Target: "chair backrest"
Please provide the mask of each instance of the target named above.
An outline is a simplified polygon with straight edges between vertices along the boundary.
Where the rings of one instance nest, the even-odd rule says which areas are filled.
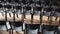
[[[60,27],[58,27],[57,34],[60,34]]]
[[[37,29],[41,26],[38,24],[25,24],[26,28],[27,28],[32,30]]]
[[[57,26],[47,25],[43,25],[43,29],[47,30],[48,31],[52,31],[57,29]]]
[[[4,5],[0,4],[0,8],[4,7],[2,6]]]
[[[6,25],[6,21],[0,21],[0,25]]]
[[[11,9],[13,7],[10,5],[4,5],[4,8]]]
[[[15,22],[17,21],[13,22],[14,24],[14,26],[18,27],[23,25],[23,22]]]
[[[17,27],[24,25],[23,24],[23,22],[17,21],[13,22],[9,22],[9,24],[14,26]],[[12,25],[12,23],[13,23],[13,24]]]

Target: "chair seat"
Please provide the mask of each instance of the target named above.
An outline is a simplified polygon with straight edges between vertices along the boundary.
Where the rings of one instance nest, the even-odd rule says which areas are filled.
[[[47,25],[43,25],[43,34],[55,34],[57,31],[57,26]]]
[[[16,31],[18,32],[22,31],[22,29],[23,23],[21,22],[10,22],[10,25],[12,25],[12,27],[11,28]],[[13,25],[12,24],[13,23]]]
[[[28,30],[28,33],[33,34],[37,34],[38,30],[39,29],[34,29],[36,30]]]
[[[50,16],[51,12],[44,12],[45,17],[46,16]]]
[[[40,15],[42,13],[39,11],[35,11],[34,15]]]
[[[4,12],[1,8],[0,11],[0,12]]]
[[[22,30],[22,26],[18,26],[20,27],[13,27],[13,31],[14,30],[18,32],[21,32]]]
[[[44,29],[43,34],[54,34],[54,31],[49,31],[45,30]]]
[[[0,25],[0,30],[7,30],[5,25]]]
[[[55,16],[60,16],[60,13],[58,11],[57,13],[56,11]]]
[[[29,10],[27,11],[25,11],[25,15],[30,15],[31,13],[31,11]]]

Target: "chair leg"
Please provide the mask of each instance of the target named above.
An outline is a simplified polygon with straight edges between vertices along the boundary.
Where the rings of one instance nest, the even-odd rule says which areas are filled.
[[[26,34],[28,34],[28,30],[26,28]]]
[[[7,25],[5,25],[7,32],[8,30]]]
[[[11,34],[11,30],[8,30],[9,34]]]
[[[24,30],[24,34],[26,34],[26,30]]]
[[[42,33],[40,34],[43,34],[43,26],[42,29]]]
[[[39,27],[38,29],[38,34],[40,34],[39,30],[41,29]]]
[[[57,34],[57,30],[55,30],[54,34]]]
[[[27,34],[27,27],[25,27],[25,34]]]

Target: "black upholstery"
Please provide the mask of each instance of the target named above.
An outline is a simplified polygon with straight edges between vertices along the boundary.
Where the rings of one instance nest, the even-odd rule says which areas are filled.
[[[2,6],[4,5],[0,4],[0,8],[4,7]]]
[[[29,0],[28,4],[29,2],[29,4],[33,4],[33,1],[31,0]]]
[[[56,9],[55,11],[60,13],[60,8]]]
[[[51,31],[56,30],[58,26],[47,25],[43,25],[43,30],[46,29],[44,30]]]
[[[2,2],[4,2],[4,0],[0,0]]]
[[[23,22],[13,22],[15,27],[18,27],[23,25]]]
[[[18,3],[18,0],[13,0],[13,2]]]
[[[41,11],[42,9],[42,7],[37,6],[33,8],[37,11]]]
[[[6,25],[6,21],[0,21],[0,25]]]
[[[10,22],[9,24],[14,26],[17,27],[24,25],[23,24],[23,22],[16,21],[14,22]],[[13,23],[13,24],[12,25],[12,23]]]
[[[31,10],[31,7],[29,6],[23,7],[25,10]]]
[[[13,8],[17,9],[21,9],[23,7],[19,6],[14,6]]]
[[[25,24],[26,28],[34,30],[34,29],[38,29],[40,25],[38,24]]]
[[[44,8],[44,12],[45,11],[49,12],[53,10],[52,9],[51,7],[48,7]]]
[[[36,2],[37,4],[41,5],[41,0],[40,0]]]
[[[12,2],[12,0],[5,0],[8,2]]]
[[[10,5],[4,5],[4,8],[8,8],[9,9],[13,7]]]

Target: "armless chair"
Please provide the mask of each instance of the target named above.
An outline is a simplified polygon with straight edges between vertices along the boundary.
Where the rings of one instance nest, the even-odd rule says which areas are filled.
[[[56,21],[57,19],[60,15],[60,8],[59,8],[55,10],[55,15],[54,16],[56,17]]]
[[[34,7],[34,15],[39,16],[41,18],[38,20],[41,20],[43,15],[41,14],[43,14],[42,9],[43,8],[39,6],[35,6],[37,7]],[[40,22],[40,26],[39,31],[38,33],[41,34],[42,30],[41,32],[41,23],[43,22]]]
[[[53,15],[52,12],[52,8],[48,6],[44,7],[44,15],[48,17],[48,21],[51,22],[52,21],[51,17],[52,18],[51,16]],[[49,24],[51,24],[50,22]]]
[[[11,11],[12,6],[8,4],[3,6],[5,7],[3,8],[7,8],[4,10],[8,13],[9,13],[10,18],[11,17],[12,9]]]
[[[37,24],[25,24],[26,28],[25,26],[26,30],[26,34],[38,34],[39,26],[41,25]]]
[[[49,25],[43,25],[42,28],[42,33],[45,34],[56,34],[57,30],[57,26]]]
[[[24,7],[25,16],[26,15],[30,15],[31,11],[31,7],[29,6],[28,6]]]
[[[14,9],[15,13],[18,19],[18,15],[21,15],[21,8],[23,7],[19,6],[15,6]]]
[[[51,13],[52,8],[48,6],[47,6],[45,7],[44,8],[44,15],[49,17]]]
[[[0,21],[0,30],[7,30],[5,24],[6,26],[6,21]]]
[[[10,22],[11,28],[16,31],[17,34],[21,34],[19,33],[22,32],[23,28],[22,30],[23,24],[23,22],[17,21],[13,22]],[[13,23],[13,24],[12,25],[12,23]]]
[[[25,25],[26,33],[24,34],[38,34],[38,32],[40,24],[29,24],[25,23]],[[31,8],[28,9],[31,10]],[[27,8],[26,7],[26,9],[27,9]],[[30,12],[30,14],[31,14],[31,13]],[[32,23],[33,23],[33,22],[32,21]]]
[[[40,15],[41,13],[42,7],[37,6],[34,8],[35,12],[34,10],[34,15]]]
[[[57,21],[58,16],[60,21],[60,8],[59,8],[57,9],[56,10],[55,15]],[[60,34],[60,27],[59,25],[57,32],[57,34]],[[60,22],[59,20],[59,24],[60,26]]]
[[[6,21],[2,20],[1,21],[0,25],[1,23],[1,30],[2,30],[7,30]],[[4,5],[0,4],[0,11],[2,14],[1,13],[2,17],[5,17],[4,16],[4,11],[3,6]],[[3,18],[3,19],[4,19],[5,18]],[[5,29],[3,29],[3,28],[4,28]]]

